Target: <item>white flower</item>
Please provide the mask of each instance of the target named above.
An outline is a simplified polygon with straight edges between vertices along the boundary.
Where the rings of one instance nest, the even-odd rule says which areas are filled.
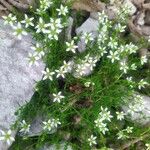
[[[111,61],[113,64],[115,60],[120,60],[119,55],[117,51],[113,52],[114,51],[110,51],[110,55],[106,57],[109,57],[107,58],[111,59]]]
[[[34,26],[33,22],[31,22],[35,19],[32,17],[33,18],[29,18],[25,13],[25,19],[22,21],[20,22],[26,25],[24,26],[27,28],[30,26]]]
[[[146,55],[144,56],[142,56],[141,59],[141,65],[145,65],[143,64],[147,63],[148,59]]]
[[[146,143],[145,146],[147,147],[146,150],[150,150],[150,144],[148,143]]]
[[[53,127],[53,123],[52,119],[50,119],[46,122],[43,122],[44,126],[43,129],[46,130],[51,131]]]
[[[92,82],[87,82],[83,85],[85,85],[85,87],[90,87],[91,83]]]
[[[37,29],[36,33],[41,33],[39,32],[46,33],[49,32],[47,30],[48,24],[45,24],[45,23],[41,17],[39,19],[38,25],[34,28]]]
[[[144,86],[149,84],[145,81],[144,82],[144,78],[143,80],[142,78],[138,84],[138,88],[140,89],[146,87]]]
[[[110,115],[110,111],[108,111],[108,108],[105,108],[101,107],[101,112],[99,114],[99,118],[101,118],[103,120],[111,121],[111,117],[112,119],[113,117],[114,116]]]
[[[77,64],[76,66],[76,70],[75,71],[76,75],[74,76],[78,77],[83,76],[85,74],[85,70],[86,70],[85,64]]]
[[[100,54],[101,56],[105,56],[103,55],[107,53],[106,48],[107,47],[103,47],[99,46]]]
[[[117,116],[117,120],[123,120],[125,115],[126,114],[122,111],[123,112],[116,112]]]
[[[74,44],[74,40],[73,40],[69,43],[70,42],[66,42],[67,47],[66,51],[72,51],[73,53],[77,52],[74,50],[77,50],[75,49],[79,47]]]
[[[116,23],[115,29],[120,32],[124,32],[126,27],[127,26],[122,26],[119,22],[117,25]]]
[[[35,53],[31,54],[33,53],[29,53],[28,59],[29,63],[29,66],[31,66],[35,64],[37,67],[39,65],[37,61],[41,58],[38,57],[38,55],[35,51]]]
[[[57,102],[60,103],[61,101],[61,99],[65,98],[60,91],[59,93],[55,94],[53,94],[53,102]]]
[[[126,63],[125,61],[124,61],[120,63],[121,67],[120,66],[120,70],[124,70],[123,71],[126,75],[128,68],[129,70],[129,68]]]
[[[18,23],[17,26],[13,26],[14,32],[13,34],[19,38],[17,39],[21,39],[22,37],[22,35],[27,35],[27,32],[23,30],[22,25],[21,27],[21,23]]]
[[[51,28],[46,32],[48,33],[48,37],[49,39],[53,39],[58,40],[58,35],[62,30],[63,27],[61,23],[61,19],[60,18],[56,19],[50,18],[50,23],[46,24]]]
[[[50,18],[50,23],[48,24],[51,28],[51,29],[55,30],[56,28],[60,29],[63,28],[62,24],[61,23],[61,19],[59,18],[56,19]]]
[[[88,140],[90,146],[98,144],[96,142],[96,138],[98,138],[92,135],[91,136]]]
[[[128,77],[126,78],[128,82],[132,82],[133,77]]]
[[[124,130],[128,133],[132,133],[133,131],[133,127],[129,127],[129,126]]]
[[[57,74],[57,76],[55,77],[59,78],[60,77],[65,78],[65,74],[67,73],[65,69],[64,71],[64,67],[60,67],[60,69],[59,70],[55,70],[55,71]]]
[[[62,15],[66,16],[67,12],[68,14],[68,10],[67,6],[65,6],[61,5],[60,8],[61,9],[55,9],[59,12],[58,15]]]
[[[126,135],[125,135],[124,131],[120,131],[117,133],[118,139],[121,139],[123,140],[127,138],[129,137]]]
[[[107,131],[109,131],[107,127],[106,123],[101,122],[104,120],[98,119],[94,121],[96,125],[97,128],[98,126],[100,133],[101,131],[104,135]]]
[[[57,119],[51,118],[53,119],[49,119],[47,122],[43,122],[44,126],[43,129],[46,130],[51,131],[53,129],[57,128],[59,124],[60,126],[61,122],[60,123],[59,119]]]
[[[118,45],[117,41],[111,37],[110,38],[110,42],[108,44],[109,47],[113,49],[116,49]]]
[[[129,52],[129,54],[136,53],[138,49],[138,47],[131,43],[129,45],[128,43],[125,47],[127,52]]]
[[[99,19],[98,18],[99,24],[105,25],[108,21],[108,17],[103,10],[100,14],[100,12],[98,13]]]
[[[96,65],[97,61],[97,59],[92,58],[94,57],[89,57],[87,65],[88,67],[89,65],[91,72]]]
[[[135,87],[133,85],[134,82],[131,80],[134,78],[130,77],[125,78],[127,79],[128,83],[129,83],[131,88]]]
[[[13,25],[16,21],[17,20],[16,16],[12,16],[14,15],[10,13],[8,16],[3,16],[1,17],[5,20],[4,24],[7,25],[5,24],[10,24],[12,27]]]
[[[43,75],[44,75],[43,80],[50,79],[52,82],[53,78],[53,74],[54,76],[55,72],[50,72],[49,68],[46,68],[46,71],[42,71]]]
[[[12,131],[10,130],[3,132],[5,131],[0,130],[1,134],[0,137],[0,141],[6,141],[9,146],[11,143],[11,142],[15,141],[14,137],[12,137]]]
[[[52,119],[53,123],[53,127],[55,128],[59,127],[57,126],[61,124],[62,123],[58,120],[60,119]]]
[[[43,47],[39,45],[41,44],[37,43],[36,44],[36,45],[30,48],[33,50],[37,52],[39,57],[41,58],[41,57],[45,55],[44,50],[43,52]]]
[[[131,105],[130,103],[129,108],[127,112],[132,116],[134,116],[134,115],[137,110],[137,106],[132,104]]]
[[[90,82],[86,82],[84,83],[85,87],[90,87],[91,85],[95,85],[95,83],[88,81]]]
[[[65,72],[71,72],[73,65],[73,64],[70,60],[69,62],[63,61],[63,65],[62,68],[63,68]]]
[[[131,65],[131,70],[136,70],[137,68],[138,67],[134,64]]]
[[[99,36],[98,34],[98,39],[97,39],[100,44],[102,43],[103,45],[106,40],[107,40],[108,36],[107,38],[107,33],[103,32],[105,31],[100,31]]]
[[[20,124],[21,130],[19,131],[25,133],[25,134],[29,132],[30,128],[30,125],[25,122],[27,121],[23,120]]]
[[[144,102],[143,104],[144,100],[143,102],[143,97],[139,95],[133,95],[134,100],[132,104],[131,102],[129,105],[128,113],[132,115],[132,116],[137,112],[138,112],[142,111],[144,107]]]
[[[52,0],[40,0],[40,9],[37,9],[38,12],[45,11],[49,8],[51,8],[49,7],[53,4]]]
[[[48,33],[48,37],[50,40],[54,40],[53,39],[57,41],[58,41],[58,36],[61,31],[60,29],[54,29],[56,30],[51,29],[51,31],[50,29]]]
[[[80,37],[84,39],[86,44],[90,41],[93,41],[95,39],[92,37],[92,33],[85,32],[82,36],[83,37]]]

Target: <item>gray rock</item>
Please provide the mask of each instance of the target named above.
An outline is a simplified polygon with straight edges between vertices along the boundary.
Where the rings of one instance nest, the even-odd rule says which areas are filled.
[[[44,118],[39,116],[35,118],[31,124],[29,132],[27,135],[27,136],[31,137],[38,136],[42,133],[43,127],[43,121],[46,121],[43,119]]]
[[[20,41],[14,36],[12,30],[10,26],[4,26],[3,24],[3,20],[0,20],[0,79],[1,77],[0,86],[0,108],[1,112],[0,119],[0,130],[8,130],[13,123],[14,123],[16,118],[14,114],[17,109],[22,105],[26,104],[30,99],[34,93],[33,89],[35,82],[36,81],[40,80],[42,77],[41,71],[44,69],[44,64],[40,61],[38,67],[32,66],[34,67],[29,67],[27,57],[28,57],[28,53],[32,51],[31,50],[30,48],[33,42],[31,36],[27,36],[25,37]],[[0,150],[6,150],[7,148],[6,144],[4,142],[0,142]]]
[[[144,19],[145,17],[145,13],[141,13],[139,17],[138,16],[137,24],[143,26],[145,23]]]
[[[127,8],[131,8],[130,9],[129,13],[131,16],[136,13],[137,9],[135,5],[133,4],[131,0],[124,0],[123,5],[129,7]]]
[[[42,134],[43,130],[43,124],[44,126],[43,122],[47,120],[46,117],[43,117],[39,115],[36,117],[35,117],[31,124],[30,129],[28,134],[27,132],[27,136],[29,137],[40,136]],[[56,129],[52,129],[54,130],[48,132],[48,134],[52,134],[56,132]]]
[[[92,18],[90,17],[78,28],[76,30],[76,34],[79,35],[83,33],[92,33],[94,39],[97,35],[98,26],[99,24],[97,19],[94,19],[93,15]],[[81,40],[78,44],[78,51],[80,52],[84,52],[86,48],[86,45],[84,40]]]
[[[142,96],[143,98],[143,105],[142,110],[138,111],[137,111],[132,115],[129,117],[132,121],[137,123],[141,125],[150,125],[150,106],[149,108],[150,104],[150,97],[148,96]],[[126,114],[131,114],[129,113],[128,112],[129,108],[127,107],[123,107],[123,109]]]

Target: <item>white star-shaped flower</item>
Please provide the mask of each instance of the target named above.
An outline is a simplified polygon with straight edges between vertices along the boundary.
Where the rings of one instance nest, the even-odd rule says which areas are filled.
[[[85,45],[86,44],[90,41],[93,41],[95,39],[92,37],[92,33],[85,32],[84,34],[83,32],[82,39],[86,40],[85,41]]]
[[[60,103],[61,101],[61,99],[65,98],[62,94],[62,92],[60,92],[56,94],[54,92],[53,97],[53,102],[57,102]]]
[[[129,127],[129,125],[126,129],[127,134],[128,133],[132,133],[133,131],[133,127]]]
[[[53,127],[53,123],[52,119],[50,119],[46,122],[43,122],[44,126],[43,129],[46,130],[51,131]]]
[[[23,120],[20,124],[21,129],[20,132],[25,133],[25,134],[29,132],[30,128],[30,125],[25,122],[27,121]]]
[[[77,48],[79,47],[74,44],[74,40],[73,40],[69,43],[70,42],[66,42],[67,47],[66,51],[70,51],[74,53],[76,53],[76,48]]]
[[[5,131],[0,130],[1,135],[0,136],[0,141],[6,141],[9,146],[13,141],[15,141],[14,137],[12,137],[12,131],[11,130]]]
[[[120,63],[121,67],[120,65],[120,70],[124,70],[123,71],[126,75],[128,68],[129,70],[129,68],[126,63],[125,61],[124,61]]]
[[[64,67],[62,67],[58,70],[55,70],[55,71],[57,74],[56,78],[63,77],[61,78],[65,78],[65,74],[68,72],[65,70],[64,71]]]
[[[40,33],[40,32],[44,33],[44,34],[48,32],[48,29],[47,28],[49,25],[45,23],[41,17],[39,19],[38,25],[34,28],[37,29],[36,33]]]
[[[92,135],[91,136],[88,140],[90,146],[98,144],[96,142],[96,138],[98,138]]]
[[[36,43],[36,45],[31,47],[31,49],[38,53],[38,56],[41,58],[43,58],[41,57],[45,55],[44,48],[38,43]]]
[[[142,56],[141,59],[141,65],[145,65],[143,64],[147,63],[148,59],[146,55],[144,56]]]
[[[31,54],[33,53],[29,53],[28,59],[29,63],[29,66],[31,66],[35,64],[37,67],[39,65],[37,61],[40,59],[38,55],[38,53],[34,52],[36,53]]]
[[[27,32],[22,28],[21,23],[18,23],[17,26],[13,26],[14,32],[13,34],[18,37],[19,41],[20,39],[21,41],[22,35],[27,35]]]
[[[67,6],[65,6],[61,5],[60,8],[61,9],[55,9],[59,12],[58,15],[62,15],[66,16],[67,12],[68,14],[68,10]]]
[[[117,120],[121,120],[120,121],[124,119],[125,114],[122,110],[122,112],[116,112],[117,116]]]
[[[110,55],[108,56],[107,57],[112,60],[111,61],[113,64],[115,60],[120,60],[119,55],[119,54],[116,50],[115,52],[111,51],[110,50]]]
[[[42,71],[43,75],[44,75],[43,80],[50,79],[52,82],[53,78],[53,74],[54,76],[55,72],[50,72],[49,68],[46,68],[46,71]]]
[[[12,27],[13,25],[16,21],[17,20],[16,16],[12,16],[14,15],[10,13],[8,16],[3,16],[1,17],[5,20],[4,24],[7,25],[5,24],[10,24]]]
[[[63,68],[65,72],[71,72],[73,66],[73,62],[71,61],[68,62],[64,61],[63,60],[63,64],[62,68]]]
[[[29,18],[25,13],[25,19],[22,21],[20,22],[26,25],[25,26],[27,29],[30,25],[31,26],[33,27],[34,25],[32,21],[34,20],[33,16],[32,18]]]
[[[138,84],[138,88],[140,89],[145,87],[145,85],[148,85],[148,82],[144,81],[144,79],[141,79],[139,83]]]

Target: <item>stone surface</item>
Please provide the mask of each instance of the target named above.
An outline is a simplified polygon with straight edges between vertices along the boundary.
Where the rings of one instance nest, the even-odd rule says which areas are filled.
[[[143,98],[143,109],[141,111],[137,112],[132,115],[131,115],[130,119],[134,122],[135,122],[141,125],[150,125],[150,106],[149,108],[150,104],[150,97],[146,96],[142,96]],[[124,110],[126,114],[128,114],[128,110],[130,110],[126,107],[123,107],[123,111]]]
[[[32,38],[30,36],[22,37],[24,38],[20,41],[14,36],[12,30],[10,26],[4,26],[2,20],[0,20],[0,80],[1,78],[0,85],[0,108],[1,112],[0,117],[0,130],[5,130],[9,129],[11,124],[14,123],[16,118],[14,114],[17,109],[22,105],[29,101],[33,94],[33,89],[35,82],[39,80],[43,77],[41,72],[44,68],[44,64],[40,61],[38,67],[32,66],[34,67],[29,67],[27,57],[28,57],[28,53],[32,51],[31,50],[30,48],[33,42]],[[0,150],[6,150],[7,148],[6,144],[4,142],[0,142]]]
[[[145,23],[144,19],[145,17],[145,13],[141,13],[139,17],[138,16],[137,24],[143,26]]]
[[[30,129],[28,134],[27,132],[27,136],[29,137],[32,137],[41,135],[42,132],[43,134],[43,124],[44,126],[43,121],[46,121],[47,120],[46,117],[44,117],[40,115],[38,115],[38,116],[34,118],[31,124]],[[48,134],[52,134],[56,132],[56,129],[51,130],[53,131],[48,132]]]
[[[76,34],[79,35],[83,33],[87,33],[85,32],[89,33],[92,33],[93,38],[95,38],[97,35],[98,26],[99,24],[97,19],[94,19],[93,15],[92,17],[89,17],[81,26],[76,29]],[[85,42],[82,38],[80,42],[79,40],[78,47],[78,51],[80,52],[84,52],[86,47],[86,46]]]
[[[123,5],[124,5],[130,8],[129,14],[132,16],[137,10],[136,6],[130,1],[132,0],[124,0]]]

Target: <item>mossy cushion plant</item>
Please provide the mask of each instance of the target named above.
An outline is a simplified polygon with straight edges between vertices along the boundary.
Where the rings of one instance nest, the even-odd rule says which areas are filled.
[[[135,45],[124,38],[123,33],[126,27],[128,8],[124,8],[118,9],[118,16],[116,20],[110,21],[104,12],[99,13],[99,27],[97,31],[98,35],[94,40],[91,33],[83,33],[79,36],[72,37],[72,40],[66,40],[63,34],[68,25],[68,19],[71,13],[70,7],[70,3],[62,3],[59,1],[40,0],[39,7],[35,12],[31,10],[32,14],[26,15],[24,19],[17,19],[12,14],[4,18],[6,24],[10,24],[14,29],[14,34],[20,39],[29,32],[33,37],[37,43],[32,47],[33,53],[29,53],[29,66],[34,68],[34,65],[38,65],[38,61],[41,60],[46,64],[45,70],[41,70],[43,74],[43,80],[36,83],[35,89],[35,93],[31,101],[19,109],[17,113],[18,119],[9,131],[3,131],[0,140],[6,140],[8,144],[15,139],[11,135],[11,130],[19,130],[18,134],[16,137],[16,142],[12,145],[11,149],[16,150],[26,149],[24,145],[28,145],[28,150],[37,149],[46,144],[52,145],[55,144],[58,146],[64,141],[66,150],[68,145],[76,150],[107,149],[123,149],[125,143],[129,143],[130,149],[135,149],[134,140],[138,139],[142,140],[147,149],[150,148],[150,127],[141,128],[138,124],[133,123],[129,118],[136,112],[142,110],[143,106],[142,96],[136,93],[137,89],[145,88],[149,83],[144,79],[136,80],[133,75],[137,73],[148,60],[147,55],[140,58],[136,54],[142,44]],[[43,131],[38,137],[27,137],[33,118],[39,114],[43,115],[45,119],[43,122]],[[86,51],[79,54],[77,43],[84,38],[86,45]],[[128,107],[128,112],[123,112],[122,106]],[[87,71],[89,72],[87,76]]]

